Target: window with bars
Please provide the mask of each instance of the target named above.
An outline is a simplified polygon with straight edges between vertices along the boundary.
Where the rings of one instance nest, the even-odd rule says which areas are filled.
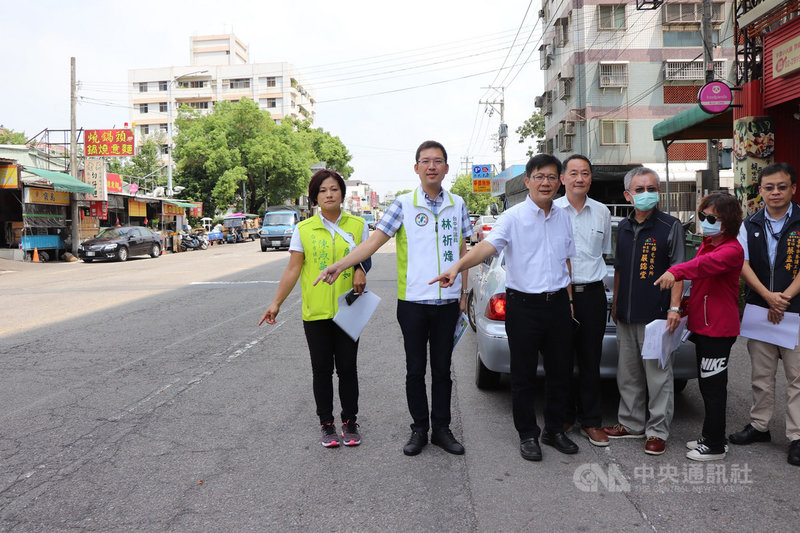
[[[665,79],[671,81],[705,81],[705,66],[703,61],[669,61],[665,63]],[[726,73],[726,62],[723,60],[714,60],[714,75],[716,79],[725,79]]]
[[[628,137],[628,120],[601,120],[601,144],[606,145],[625,145],[629,144]]]
[[[245,78],[243,79],[233,79],[229,80],[229,89],[237,89],[250,88],[250,79]]]
[[[548,115],[552,114],[552,110],[553,98],[552,91],[546,91],[543,95],[543,102],[542,112],[544,115]]]
[[[617,5],[602,5],[598,6],[598,30],[617,30],[626,28],[625,11],[625,4],[619,4]]]
[[[571,95],[571,80],[567,78],[559,78],[558,83],[558,95],[559,99],[564,100],[568,99]]]
[[[540,52],[540,69],[545,70],[549,68],[551,63],[550,45],[546,44],[541,45],[539,50]]]
[[[561,48],[565,46],[569,41],[568,30],[569,21],[568,17],[564,17],[557,20],[555,24],[555,29],[556,39],[555,37],[556,46]]]
[[[545,141],[545,153],[550,154],[552,155],[554,150],[554,139],[550,138]]]
[[[599,65],[600,85],[601,88],[612,87],[628,87],[628,63],[602,63]]]
[[[662,5],[662,22],[665,24],[700,24],[702,20],[702,3],[687,3],[669,2]],[[715,1],[712,5],[712,23],[720,23],[724,22],[724,3]]]

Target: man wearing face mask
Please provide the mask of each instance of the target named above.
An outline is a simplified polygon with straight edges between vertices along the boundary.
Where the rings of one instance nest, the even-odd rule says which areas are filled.
[[[656,319],[667,319],[669,330],[674,331],[680,321],[679,307],[683,284],[676,283],[670,291],[663,291],[653,283],[670,267],[683,262],[685,253],[683,229],[678,219],[658,210],[659,178],[655,171],[644,167],[636,167],[624,176],[624,196],[634,207],[633,212],[619,223],[615,261],[614,295],[612,305],[612,317],[617,324],[618,362],[617,380],[620,396],[617,425],[603,429],[611,439],[646,438],[645,453],[657,456],[664,453],[674,409],[674,385],[671,365],[661,369],[657,360],[643,360],[641,356],[645,325]]]
[[[738,236],[744,250],[744,265],[740,274],[749,287],[746,303],[768,309],[768,320],[780,324],[785,312],[800,313],[800,278],[797,274],[800,269],[800,206],[792,201],[796,190],[796,174],[794,169],[786,163],[774,163],[761,170],[759,191],[766,207],[746,218]],[[790,349],[759,340],[748,339],[748,351],[751,359],[753,404],[750,410],[750,422],[740,431],[729,435],[730,442],[739,445],[770,441],[769,424],[773,415],[775,403],[775,388],[777,365],[782,361],[787,383],[786,399],[785,434],[790,443],[787,458],[789,464],[800,466],[800,346]]]

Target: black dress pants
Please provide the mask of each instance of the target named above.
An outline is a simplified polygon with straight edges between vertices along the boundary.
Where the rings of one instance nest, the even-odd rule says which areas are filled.
[[[310,353],[313,377],[313,389],[317,413],[321,424],[333,423],[333,372],[335,368],[338,377],[339,395],[342,408],[341,417],[342,422],[349,420],[355,421],[358,411],[358,394],[357,359],[358,341],[354,341],[330,319],[325,320],[304,321],[303,325]]]
[[[705,409],[705,416],[703,424],[702,436],[708,446],[713,447],[725,446],[727,440],[725,435],[728,370],[728,363],[731,349],[737,337],[711,337],[694,333],[689,338],[696,346],[696,357],[699,380],[699,388],[702,396]]]
[[[432,425],[434,430],[449,428],[451,417],[450,411],[452,386],[451,365],[455,328],[460,314],[458,301],[442,305],[434,305],[398,300],[397,309],[397,318],[403,334],[406,357],[406,392],[409,411],[413,421],[411,425],[412,430],[427,432]],[[428,355],[428,345],[430,349],[431,383],[431,403],[429,412],[425,380]]]
[[[507,289],[506,328],[509,341],[513,420],[521,439],[540,436],[540,429],[537,424],[534,403],[536,391],[536,376],[539,354],[541,351],[545,375],[545,404],[544,413],[545,429],[551,433],[563,431],[566,398],[572,366],[572,339],[573,327],[567,290],[563,289],[550,297]]]
[[[574,328],[574,360],[578,370],[578,378],[572,378],[566,409],[566,422],[573,423],[577,418],[584,427],[597,428],[602,426],[602,414],[600,378],[600,363],[603,339],[606,327],[607,307],[607,300],[603,283],[585,285],[580,291],[573,285],[573,306],[576,320],[581,324]]]

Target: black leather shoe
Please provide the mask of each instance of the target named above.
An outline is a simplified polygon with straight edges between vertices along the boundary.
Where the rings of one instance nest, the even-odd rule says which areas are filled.
[[[542,461],[542,452],[537,439],[538,438],[532,437],[521,440],[520,445],[520,452],[523,458],[530,461]]]
[[[579,448],[573,441],[568,438],[564,432],[557,432],[552,434],[546,431],[544,431],[541,436],[541,441],[542,443],[553,447],[562,453],[567,454],[574,454],[578,452]]]
[[[769,442],[771,439],[769,431],[763,432],[755,429],[749,422],[741,431],[732,434],[727,437],[732,444],[741,445],[745,445],[757,442]]]
[[[434,429],[431,434],[431,443],[438,446],[449,453],[457,455],[461,455],[465,453],[465,449],[455,438],[451,430],[449,429]]]
[[[428,442],[427,432],[413,430],[408,442],[403,449],[403,453],[408,456],[414,456],[420,453],[422,449]]]
[[[789,448],[787,460],[789,464],[800,466],[800,439],[791,442]]]

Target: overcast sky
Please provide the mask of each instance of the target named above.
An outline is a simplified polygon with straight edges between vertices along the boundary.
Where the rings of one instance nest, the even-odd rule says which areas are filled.
[[[251,62],[287,61],[297,66],[317,100],[315,124],[340,137],[353,155],[354,178],[370,183],[381,194],[415,186],[418,180],[412,169],[414,150],[423,139],[438,139],[448,150],[450,172],[446,184],[462,170],[464,156],[476,163],[501,164],[492,139],[500,123],[497,112],[490,116],[479,100],[498,99],[499,94],[485,87],[505,85],[505,118],[508,125],[507,166],[525,163],[525,146],[518,143],[514,130],[534,111],[533,98],[543,92],[543,76],[538,67],[539,34],[538,2],[529,6],[528,0],[408,0],[404,2],[307,0],[303,2],[175,0],[120,2],[78,0],[66,2],[53,0],[23,1],[0,0],[2,89],[0,101],[0,125],[33,136],[44,128],[69,129],[69,59],[76,56],[79,87],[78,126],[91,129],[118,127],[129,121],[127,69],[189,65],[189,36],[234,32],[249,48]]]

